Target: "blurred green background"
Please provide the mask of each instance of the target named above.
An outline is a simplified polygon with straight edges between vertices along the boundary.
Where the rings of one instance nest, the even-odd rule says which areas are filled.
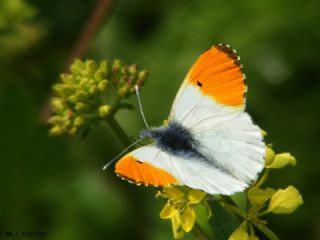
[[[267,218],[271,228],[282,239],[320,239],[319,144],[320,124],[320,27],[320,1],[314,0],[298,1],[235,1],[210,0],[186,1],[114,0],[108,9],[84,56],[96,60],[120,58],[128,63],[136,63],[150,72],[150,77],[141,94],[146,116],[151,125],[159,125],[167,117],[175,94],[190,65],[203,51],[213,44],[225,42],[237,49],[245,68],[249,89],[247,103],[247,109],[259,126],[268,132],[267,142],[272,142],[276,152],[290,151],[297,159],[299,165],[272,172],[267,184],[276,187],[296,186],[302,193],[305,204],[292,215],[275,215]],[[78,138],[62,137],[54,138],[48,136],[48,126],[41,121],[44,107],[50,96],[51,87],[59,78],[59,74],[65,70],[69,59],[83,29],[98,1],[88,0],[51,1],[37,0],[1,0],[0,5],[0,156],[1,160],[0,173],[0,232],[11,231],[48,231],[47,239],[95,239],[146,239],[155,240],[172,239],[171,225],[169,221],[160,220],[159,215],[163,202],[154,198],[155,188],[137,187],[117,178],[111,169],[102,172],[101,167],[124,148],[108,126],[102,124],[91,132],[84,142]],[[138,112],[122,110],[116,117],[127,133],[135,137],[144,126]],[[130,101],[136,105],[136,99],[131,96]]]

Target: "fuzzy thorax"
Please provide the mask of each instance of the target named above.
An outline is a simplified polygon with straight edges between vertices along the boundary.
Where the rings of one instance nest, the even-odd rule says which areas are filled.
[[[140,133],[140,137],[145,138],[150,138],[154,140],[156,145],[161,149],[166,152],[173,155],[184,157],[198,157],[203,158],[197,150],[198,142],[194,140],[192,133],[188,129],[177,123],[170,123],[169,125],[156,128],[143,129]]]

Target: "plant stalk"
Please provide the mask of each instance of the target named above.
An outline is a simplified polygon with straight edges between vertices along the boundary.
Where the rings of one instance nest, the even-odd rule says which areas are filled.
[[[131,143],[130,139],[123,129],[122,128],[118,123],[113,116],[111,116],[106,119],[106,120],[109,125],[115,133],[120,140],[123,145],[126,146],[130,145]]]
[[[269,175],[270,169],[267,168],[264,173],[260,179],[255,185],[256,187],[260,187],[264,184],[267,179]]]
[[[279,238],[268,228],[262,224],[257,223],[253,221],[252,220],[252,224],[258,229],[262,232],[271,240],[279,240]]]
[[[202,240],[213,240],[213,238],[210,238],[201,227],[198,223],[195,223],[194,228],[193,226],[192,232],[196,237],[197,239]]]

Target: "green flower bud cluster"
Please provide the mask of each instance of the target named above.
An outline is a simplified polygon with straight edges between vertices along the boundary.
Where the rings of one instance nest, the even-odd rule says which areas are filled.
[[[139,71],[136,65],[127,66],[119,60],[115,60],[111,65],[108,61],[103,61],[98,64],[92,60],[81,61],[77,59],[71,66],[69,74],[61,74],[61,82],[54,85],[53,88],[55,95],[51,100],[53,114],[49,121],[52,126],[50,133],[52,135],[60,135],[64,134],[75,135],[81,130],[87,129],[94,124],[106,119],[116,112],[122,99],[130,96],[134,91],[134,85],[142,86],[146,78],[146,71]],[[112,82],[118,93],[118,97],[113,105],[106,103],[105,98],[110,82]]]
[[[137,85],[140,87],[143,85],[147,77],[147,71],[145,70],[139,71],[138,68],[137,64],[133,64],[129,66],[124,64],[124,63],[117,59],[113,62],[112,66],[111,71],[112,69],[111,76],[112,84],[118,89],[118,93],[121,97],[125,98],[130,96],[130,94],[134,93],[134,86]]]

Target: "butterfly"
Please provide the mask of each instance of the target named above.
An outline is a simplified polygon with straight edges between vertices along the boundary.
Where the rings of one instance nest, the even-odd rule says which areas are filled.
[[[166,125],[142,130],[140,134],[141,138],[151,138],[153,143],[136,149],[122,157],[115,165],[115,173],[122,178],[134,183],[155,186],[185,185],[191,188],[202,190],[210,194],[219,194],[228,195],[242,191],[255,179],[264,166],[265,146],[260,128],[253,123],[251,118],[245,110],[247,88],[243,71],[236,51],[226,44],[220,44],[212,47],[203,53],[193,65],[187,74],[176,96]]]

